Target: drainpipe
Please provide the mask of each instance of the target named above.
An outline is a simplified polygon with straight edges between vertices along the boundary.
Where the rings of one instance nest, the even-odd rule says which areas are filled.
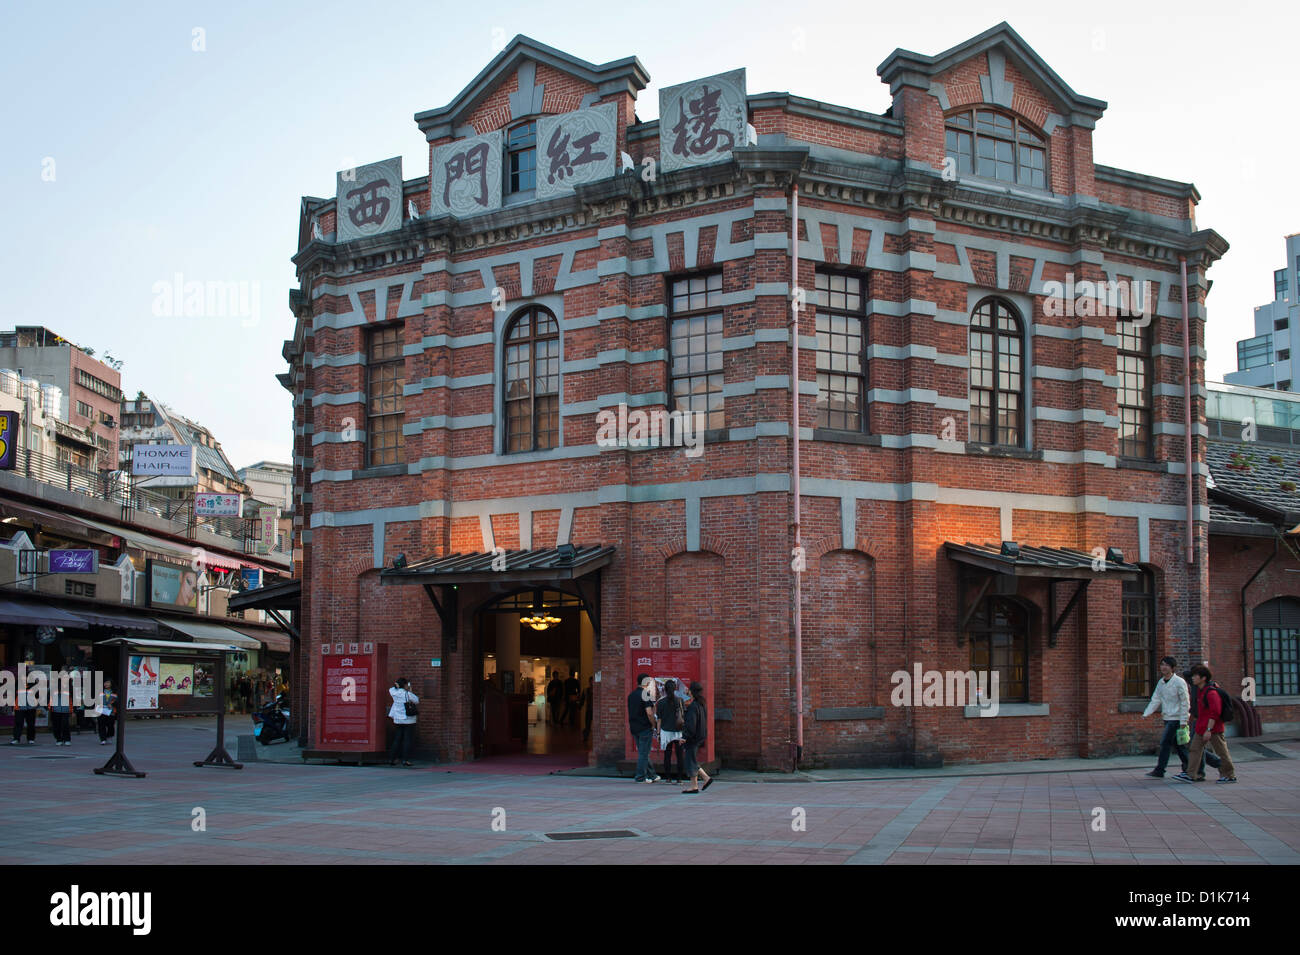
[[[1188,282],[1186,256],[1179,255],[1182,289],[1182,318],[1184,342],[1185,447],[1186,453],[1186,553],[1188,566],[1194,564],[1193,485],[1194,476],[1193,465],[1193,438],[1191,409],[1193,384],[1190,372],[1190,352],[1192,345],[1189,328]]]
[[[794,547],[797,555],[802,559],[800,495],[800,453],[799,300],[797,295],[799,252],[798,225],[798,177],[796,173],[792,186],[791,241],[791,273],[790,286],[791,320],[792,464],[791,489],[793,501],[792,529]],[[794,752],[794,768],[798,770],[803,748],[803,669],[801,627],[801,571],[795,570],[793,582],[793,634],[795,661],[796,733]]]
[[[1251,675],[1248,668],[1249,662],[1249,651],[1250,633],[1246,594],[1249,587],[1253,582],[1277,556],[1278,550],[1278,538],[1275,530],[1274,543],[1274,551],[1246,582],[1241,589],[1241,598],[1240,602],[1243,632],[1242,637],[1243,677]]]

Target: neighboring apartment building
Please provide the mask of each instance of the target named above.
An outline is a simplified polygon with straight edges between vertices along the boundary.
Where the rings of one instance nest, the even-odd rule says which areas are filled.
[[[418,740],[450,760],[488,754],[500,741],[483,709],[561,664],[595,680],[592,763],[628,757],[625,702],[636,672],[704,679],[714,725],[708,757],[771,770],[801,765],[955,762],[1098,755],[1149,748],[1153,729],[1139,717],[1163,654],[1202,659],[1211,616],[1205,447],[1186,433],[1203,436],[1207,271],[1227,243],[1196,224],[1194,186],[1093,163],[1092,132],[1107,104],[1076,93],[1005,23],[933,57],[897,49],[878,69],[894,100],[884,115],[782,93],[748,93],[743,71],[664,79],[658,121],[638,122],[635,105],[650,76],[634,56],[598,65],[518,36],[448,105],[415,116],[429,145],[431,175],[403,181],[397,159],[339,173],[336,197],[302,199],[286,384],[295,400],[294,498],[302,551],[302,629],[308,721],[320,743],[322,647],[387,642],[390,676],[409,675],[423,691]],[[1000,712],[899,701],[894,677],[914,670],[998,674]],[[637,434],[639,412],[699,416],[703,450]],[[1109,310],[1109,295],[1083,282],[1150,290]],[[791,299],[800,300],[797,375],[792,373]]]
[[[1237,342],[1237,371],[1224,375],[1227,384],[1269,388],[1290,391],[1298,383],[1293,372],[1291,332],[1300,320],[1300,233],[1286,236],[1286,266],[1274,271],[1274,301],[1254,309],[1254,336]]]
[[[287,513],[292,509],[292,481],[293,469],[291,464],[265,461],[261,461],[238,470],[236,474],[248,487],[250,496],[258,501],[279,506]]]
[[[56,438],[54,448],[57,459],[88,470],[114,470],[118,459],[118,433],[117,420],[121,398],[121,376],[116,369],[93,357],[69,341],[42,326],[19,326],[11,332],[0,332],[0,372],[10,370],[20,379],[31,379],[39,389],[57,388],[67,407],[65,415],[51,408],[48,417],[57,421],[54,427]]]
[[[141,392],[135,398],[121,403],[121,445],[120,468],[129,473],[131,469],[132,449],[137,443],[190,445],[194,449],[195,469],[194,477],[155,477],[140,481],[140,485],[180,500],[198,491],[248,494],[248,486],[240,479],[215,438],[207,428],[175,412]]]

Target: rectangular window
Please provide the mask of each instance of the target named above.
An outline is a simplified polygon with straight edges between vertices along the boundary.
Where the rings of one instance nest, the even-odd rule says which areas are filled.
[[[1300,635],[1295,628],[1288,627],[1255,627],[1254,632],[1254,656],[1256,687],[1258,696],[1300,695]]]
[[[1289,360],[1290,356],[1289,349],[1280,349],[1277,353],[1277,361],[1285,361]]]
[[[816,307],[817,353],[816,365],[818,390],[816,427],[827,429],[860,433],[864,430],[866,385],[865,364],[865,293],[862,277],[819,271],[816,275],[816,286],[819,296]]]
[[[1119,429],[1119,452],[1122,457],[1149,459],[1152,455],[1151,389],[1150,326],[1142,327],[1133,321],[1121,317],[1117,324],[1118,349],[1117,358]]]
[[[1133,698],[1149,696],[1153,689],[1155,679],[1154,642],[1154,595],[1152,591],[1152,576],[1144,571],[1136,580],[1124,580],[1122,587],[1122,609],[1123,696]]]
[[[76,404],[78,416],[79,415],[93,420],[95,416],[93,407],[86,403],[78,400]]]
[[[972,615],[968,633],[970,640],[970,669],[978,674],[991,674],[984,678],[987,691],[992,696],[992,672],[998,673],[998,701],[1007,703],[1028,702],[1028,647],[1027,618],[1022,608],[1003,598],[985,598]]]
[[[83,370],[78,369],[77,376],[77,384],[109,399],[120,404],[122,395],[120,389],[94,376]]]
[[[367,467],[400,463],[404,461],[402,426],[404,419],[404,359],[402,353],[403,340],[402,325],[375,328],[369,335],[367,358]]]
[[[721,304],[722,288],[722,272],[714,272],[672,281],[670,287],[670,398],[673,410],[703,414],[706,431],[725,428],[722,357],[723,317]]]
[[[1237,345],[1238,355],[1238,369],[1242,371],[1269,364],[1272,360],[1272,346],[1271,335],[1263,335],[1251,339],[1238,341]]]
[[[1287,269],[1280,269],[1275,271],[1275,299],[1283,299],[1288,297],[1289,287]],[[1296,265],[1300,268],[1300,260]]]
[[[507,194],[534,191],[536,186],[536,122],[529,122],[518,125],[508,132],[506,172],[507,173]]]
[[[1288,317],[1275,320],[1274,324],[1275,330],[1284,330],[1288,328],[1289,324]]]

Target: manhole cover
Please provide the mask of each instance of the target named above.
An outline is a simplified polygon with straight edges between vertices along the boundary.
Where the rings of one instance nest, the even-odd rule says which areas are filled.
[[[566,841],[581,840],[634,838],[638,837],[639,833],[625,829],[617,830],[599,830],[568,832],[543,833],[544,838],[554,841]]]

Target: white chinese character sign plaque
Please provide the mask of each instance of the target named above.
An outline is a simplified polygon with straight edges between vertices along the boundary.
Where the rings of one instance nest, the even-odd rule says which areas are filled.
[[[337,174],[337,189],[336,240],[340,243],[401,229],[403,219],[401,156],[383,161],[342,171]]]
[[[430,202],[432,216],[449,215],[464,218],[495,210],[502,205],[502,136],[499,130],[484,135],[460,140],[434,149],[431,164]]]
[[[574,192],[575,186],[610,178],[615,176],[617,107],[613,102],[558,115],[538,118],[538,142],[536,198],[545,199]]]
[[[708,164],[728,159],[733,149],[746,144],[747,106],[745,70],[741,69],[660,90],[660,167],[666,172],[677,169]]]

